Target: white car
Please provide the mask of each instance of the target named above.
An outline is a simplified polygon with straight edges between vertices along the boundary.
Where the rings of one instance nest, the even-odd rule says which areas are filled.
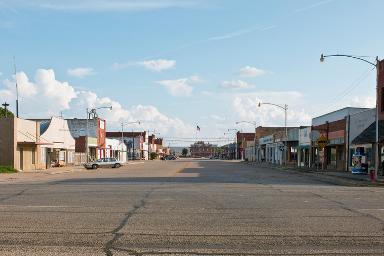
[[[115,158],[102,158],[95,161],[84,164],[84,167],[88,169],[92,169],[103,168],[107,167],[118,168],[122,166],[122,163]]]

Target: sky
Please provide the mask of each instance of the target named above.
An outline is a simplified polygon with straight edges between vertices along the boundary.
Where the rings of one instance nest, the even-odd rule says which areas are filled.
[[[270,105],[257,106],[259,102],[288,105],[288,126],[311,125],[311,118],[345,107],[374,107],[376,70],[366,63],[342,57],[328,58],[322,64],[319,60],[321,54],[349,54],[363,56],[374,63],[376,56],[384,59],[384,21],[381,17],[384,4],[381,0],[279,0],[268,1],[238,0],[70,0],[65,1],[41,0],[0,0],[0,101],[10,103],[11,110],[15,111],[16,79],[19,87],[20,116],[24,118],[47,118],[53,116],[86,118],[86,108],[113,106],[112,110],[98,109],[99,116],[107,120],[108,131],[120,131],[121,124],[141,120],[141,124],[125,124],[125,130],[153,130],[171,146],[187,144],[197,138],[221,144],[234,139],[234,129],[250,133],[257,126],[284,126],[284,110]],[[16,65],[16,77],[14,73],[14,56]]]

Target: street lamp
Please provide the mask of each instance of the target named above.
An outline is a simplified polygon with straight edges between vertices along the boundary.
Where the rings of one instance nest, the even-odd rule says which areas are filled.
[[[258,107],[261,107],[263,105],[272,105],[279,108],[284,110],[285,120],[284,127],[285,125],[285,133],[284,150],[285,154],[284,161],[286,166],[287,164],[287,152],[288,154],[287,145],[288,136],[287,127],[287,115],[288,105],[286,104],[282,105],[271,103],[263,103],[259,102],[258,105]]]
[[[343,57],[357,59],[357,60],[365,62],[375,67],[376,69],[376,115],[375,120],[376,125],[375,130],[376,135],[375,142],[375,172],[375,179],[377,179],[378,170],[379,166],[379,159],[380,155],[379,150],[379,126],[378,121],[379,117],[378,98],[378,94],[379,84],[378,86],[379,80],[379,60],[377,56],[376,59],[376,63],[367,60],[362,56],[349,55],[341,54],[327,55],[322,54],[321,53],[320,62],[324,62],[325,58],[332,57]]]
[[[112,106],[103,106],[101,107],[93,108],[89,110],[89,108],[86,108],[87,119],[86,120],[86,155],[87,159],[86,160],[88,163],[89,159],[89,149],[88,145],[89,129],[89,122],[88,124],[91,115],[93,115],[93,118],[97,118],[98,117],[97,112],[98,109],[107,109],[112,110]]]
[[[251,124],[253,125],[255,130],[254,129],[255,134],[254,139],[254,151],[253,153],[255,157],[256,155],[256,127],[257,125],[255,121],[239,121],[237,122],[236,123],[236,124],[245,123]]]

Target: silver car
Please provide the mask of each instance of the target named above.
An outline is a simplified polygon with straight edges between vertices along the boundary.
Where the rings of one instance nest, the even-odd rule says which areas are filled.
[[[84,165],[85,168],[90,169],[104,168],[108,167],[117,168],[121,167],[122,163],[115,158],[102,158],[95,161],[89,162],[85,164]]]

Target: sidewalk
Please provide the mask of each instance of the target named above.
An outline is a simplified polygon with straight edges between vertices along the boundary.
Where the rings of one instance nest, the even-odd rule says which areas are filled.
[[[58,174],[72,172],[76,171],[85,170],[85,169],[82,165],[76,166],[71,165],[73,166],[56,167],[52,167],[48,169],[38,170],[21,171],[18,173],[34,173],[51,174]]]
[[[343,171],[327,170],[317,170],[313,168],[303,167],[284,166],[265,163],[247,162],[249,164],[261,167],[269,168],[273,168],[283,170],[288,170],[302,173],[307,175],[319,177],[323,177],[329,179],[334,179],[335,183],[339,183],[337,182],[344,179],[345,183],[356,185],[375,185],[384,186],[384,176],[379,176],[376,182],[371,182],[370,178],[368,174],[353,174],[350,172]]]

